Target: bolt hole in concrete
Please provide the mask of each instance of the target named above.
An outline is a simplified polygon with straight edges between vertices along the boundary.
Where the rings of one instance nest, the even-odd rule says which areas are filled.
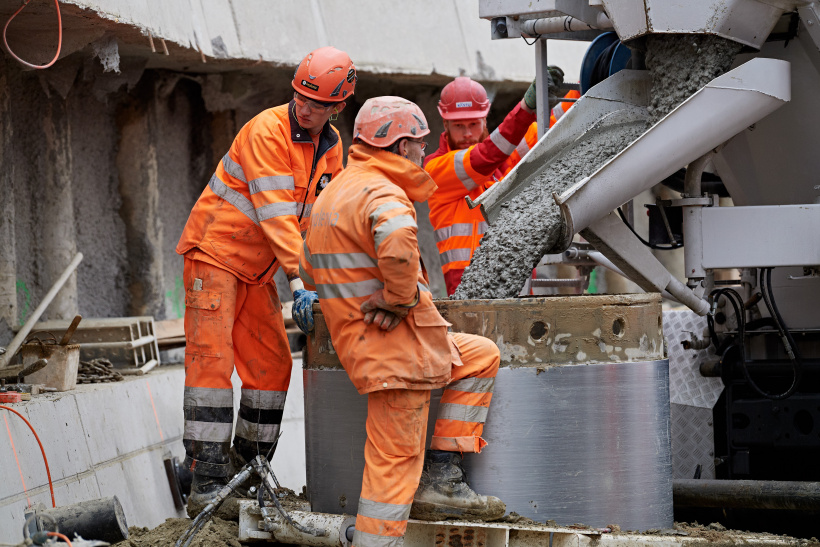
[[[540,342],[544,340],[549,332],[549,328],[543,321],[537,321],[532,324],[530,331],[530,336],[534,342]]]
[[[623,337],[625,330],[625,323],[624,319],[619,317],[613,323],[612,327],[612,331],[615,336],[619,338]]]

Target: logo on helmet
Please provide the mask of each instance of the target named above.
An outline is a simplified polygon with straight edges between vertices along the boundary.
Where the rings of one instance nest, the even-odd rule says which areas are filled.
[[[309,82],[304,79],[300,81],[301,85],[314,91],[318,91],[319,90],[319,86],[315,84]]]
[[[462,102],[457,102],[456,104],[456,108],[467,108],[472,107],[473,104],[472,101],[466,101]]]
[[[356,76],[355,69],[351,67],[348,72],[347,75],[346,79],[348,83],[353,83],[356,78]]]

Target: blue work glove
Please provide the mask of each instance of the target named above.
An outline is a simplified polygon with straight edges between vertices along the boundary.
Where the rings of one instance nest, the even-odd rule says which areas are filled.
[[[310,333],[314,329],[313,304],[318,301],[318,294],[314,291],[309,291],[305,289],[298,289],[293,293],[294,299],[294,303],[292,309],[293,318],[298,327],[306,334]]]

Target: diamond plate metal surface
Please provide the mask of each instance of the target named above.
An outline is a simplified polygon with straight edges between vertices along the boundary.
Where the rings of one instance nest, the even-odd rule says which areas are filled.
[[[709,409],[713,408],[724,387],[720,378],[704,378],[699,371],[700,364],[705,360],[715,356],[713,345],[706,350],[684,350],[681,344],[683,340],[691,338],[692,332],[700,338],[707,325],[706,319],[689,310],[663,311],[663,330],[666,339],[670,370],[670,401],[674,403]]]
[[[674,479],[693,479],[698,463],[702,466],[701,479],[715,479],[714,444],[714,434],[712,410],[673,403],[671,409],[672,445],[672,467]]]

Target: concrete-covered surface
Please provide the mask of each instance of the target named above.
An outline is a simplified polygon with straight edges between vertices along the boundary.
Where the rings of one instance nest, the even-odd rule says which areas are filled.
[[[175,509],[163,462],[169,455],[184,459],[182,405],[184,372],[181,366],[160,367],[146,376],[130,378],[124,382],[81,386],[70,392],[36,396],[32,401],[10,405],[29,420],[42,441],[52,476],[57,507],[116,494],[121,503],[129,526],[155,527],[170,517],[186,516]],[[0,544],[21,542],[25,508],[31,503],[51,504],[46,472],[37,442],[24,422],[8,411],[0,408]],[[299,492],[305,483],[304,419],[301,360],[296,359],[294,365],[289,396],[285,407],[280,445],[271,462],[281,484]],[[235,376],[235,409],[239,403],[239,383]]]
[[[357,93],[336,123],[346,148],[350,143],[353,120],[360,104],[371,95],[401,95],[418,103],[427,115],[433,133],[427,139],[430,149],[435,149],[442,126],[435,107],[441,87],[457,74],[467,74],[484,81],[495,101],[488,123],[494,127],[521,97],[534,71],[534,51],[521,41],[490,41],[488,23],[477,18],[477,2],[419,2],[406,9],[363,1],[346,5],[344,12],[335,3],[314,1],[271,8],[256,2],[166,2],[156,10],[147,2],[61,2],[64,34],[62,56],[50,69],[34,71],[23,68],[4,51],[0,59],[0,197],[0,346],[9,343],[14,329],[24,323],[77,250],[86,257],[42,319],[69,319],[79,312],[85,317],[112,317],[149,314],[160,320],[183,316],[182,259],[173,251],[190,209],[241,126],[261,110],[290,100],[293,64],[310,49],[331,43],[348,49],[361,70]],[[53,3],[33,1],[9,26],[8,40],[17,54],[32,62],[47,62],[54,53],[56,25]],[[434,292],[444,295],[439,259],[424,203],[419,205],[421,247]],[[190,37],[222,37],[229,54],[213,56],[212,46],[194,49]],[[550,59],[566,68],[570,80],[579,59],[557,53]],[[5,21],[19,4],[0,0],[0,21]],[[224,26],[236,19],[242,42],[232,42]],[[148,39],[149,29],[158,53],[152,53]],[[201,34],[198,21],[207,26],[208,34]],[[163,54],[162,36],[170,54]],[[291,298],[287,288],[281,298]]]

